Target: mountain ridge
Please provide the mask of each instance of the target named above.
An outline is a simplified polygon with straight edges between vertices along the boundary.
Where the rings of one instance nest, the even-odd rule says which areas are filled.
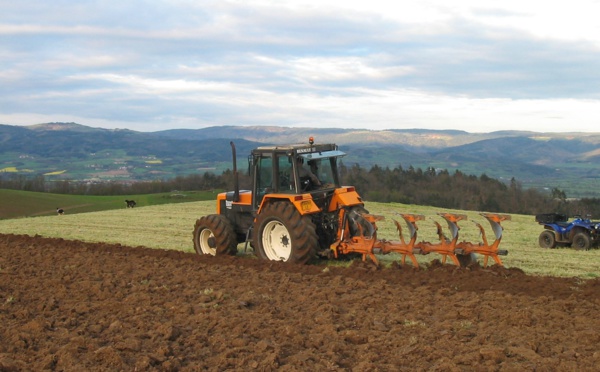
[[[234,141],[237,147],[238,165],[246,158],[252,148],[262,145],[306,142],[311,135],[317,142],[334,142],[348,154],[342,161],[347,166],[358,165],[367,169],[376,164],[382,167],[404,167],[448,169],[478,176],[482,174],[507,181],[514,178],[523,183],[524,187],[549,188],[557,187],[567,190],[568,195],[587,196],[599,195],[600,167],[600,133],[552,133],[521,131],[499,131],[488,133],[471,133],[459,130],[395,129],[386,130],[241,126],[219,126],[196,129],[174,129],[152,132],[139,132],[127,129],[112,129],[94,128],[80,124],[55,122],[28,126],[0,125],[0,171],[4,174],[43,174],[52,179],[140,181],[174,177],[209,171],[217,173],[231,167],[231,150],[228,142]]]

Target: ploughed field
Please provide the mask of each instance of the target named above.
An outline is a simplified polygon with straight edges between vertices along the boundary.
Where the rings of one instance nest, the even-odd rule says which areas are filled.
[[[157,371],[236,370],[386,371],[419,370],[446,371],[502,371],[597,370],[600,359],[600,280],[527,276],[519,268],[461,268],[434,261],[428,268],[414,270],[410,267],[379,269],[356,260],[348,268],[319,265],[301,266],[263,261],[247,257],[210,257],[176,251],[15,235],[0,235],[0,371],[54,370],[59,371]]]

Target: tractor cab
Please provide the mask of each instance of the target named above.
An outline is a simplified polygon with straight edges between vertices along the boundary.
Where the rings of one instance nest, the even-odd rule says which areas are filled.
[[[335,144],[323,144],[315,145],[312,141],[307,144],[303,144],[280,146],[270,146],[260,147],[252,151],[250,158],[251,173],[253,178],[253,199],[252,203],[255,210],[260,207],[265,195],[272,194],[279,194],[294,195],[332,190],[340,187],[336,160],[346,154],[338,149]]]

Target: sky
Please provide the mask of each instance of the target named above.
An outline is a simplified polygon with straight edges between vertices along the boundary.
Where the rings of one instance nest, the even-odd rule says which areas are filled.
[[[171,129],[196,129],[221,125],[385,129],[454,129],[477,133],[505,130],[523,130],[539,132],[600,132],[600,0],[542,1],[430,0],[377,1],[197,0],[112,1],[62,0],[44,1],[0,0],[0,124],[25,125],[52,122],[74,122],[92,127],[121,128],[149,132]]]

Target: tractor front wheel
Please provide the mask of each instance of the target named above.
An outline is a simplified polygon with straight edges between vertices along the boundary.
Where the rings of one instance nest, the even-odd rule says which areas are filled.
[[[237,252],[237,241],[235,232],[231,223],[224,215],[213,214],[212,215],[204,216],[197,220],[194,228],[193,237],[194,248],[198,254],[223,255],[235,255]]]
[[[540,235],[538,240],[540,248],[555,248],[556,246],[556,241],[555,236],[553,232],[548,230],[544,230]]]
[[[318,246],[318,240],[314,224],[309,216],[302,216],[290,202],[274,202],[265,206],[256,219],[253,229],[255,254],[260,258],[275,261],[280,261],[303,264],[315,259]]]
[[[591,246],[591,239],[589,235],[585,232],[579,232],[575,234],[573,238],[572,247],[576,249],[577,250],[589,250]]]

